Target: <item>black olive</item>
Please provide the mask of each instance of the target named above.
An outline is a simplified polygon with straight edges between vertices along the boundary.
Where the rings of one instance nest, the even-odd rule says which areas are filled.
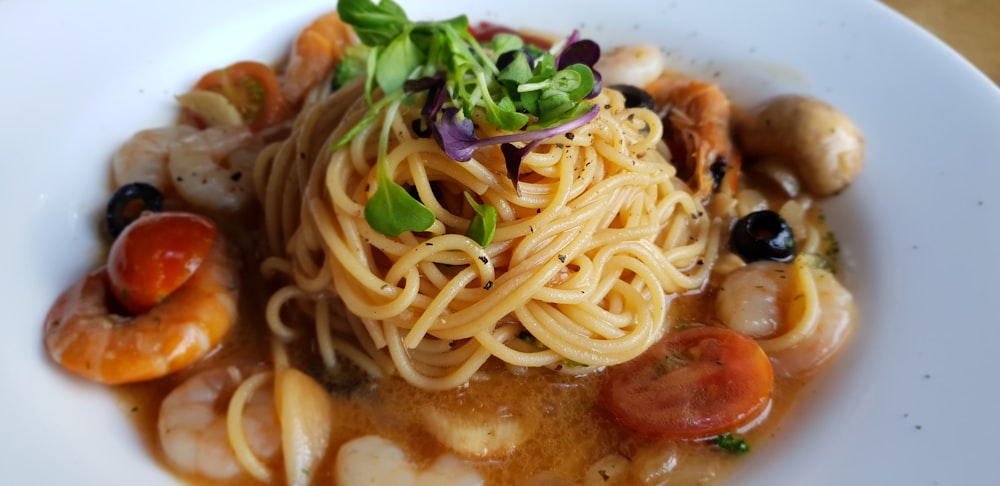
[[[609,87],[620,92],[625,96],[625,108],[635,108],[640,107],[652,110],[656,107],[653,97],[646,91],[636,86],[624,84],[617,84]]]
[[[163,196],[156,188],[146,183],[137,182],[122,186],[114,192],[108,203],[105,216],[107,229],[110,235],[115,238],[131,223],[137,219],[145,211],[157,212],[162,210]]]
[[[730,236],[730,248],[742,258],[747,263],[760,260],[769,260],[781,262],[788,262],[794,257],[795,249],[795,240],[792,230],[785,220],[778,214],[769,210],[762,210],[751,213],[737,221]]]

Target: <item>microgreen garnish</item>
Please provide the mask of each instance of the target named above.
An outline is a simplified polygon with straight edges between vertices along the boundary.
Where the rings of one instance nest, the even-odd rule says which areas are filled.
[[[493,206],[486,204],[480,204],[466,191],[465,196],[476,214],[471,221],[466,233],[468,237],[474,240],[484,248],[486,248],[492,240],[494,236],[497,222],[497,211]]]
[[[399,105],[399,101],[391,105],[386,116],[387,122],[383,124],[383,133],[380,139],[379,156],[377,163],[377,188],[365,208],[365,217],[370,226],[377,231],[383,234],[395,237],[406,231],[423,231],[430,227],[435,221],[435,216],[430,210],[414,198],[403,188],[393,181],[389,172],[388,163],[385,156],[386,148],[382,145],[388,142],[388,131],[391,126],[388,122],[394,115]]]
[[[467,18],[463,15],[448,20],[416,22],[410,21],[401,7],[392,0],[338,0],[338,11],[342,19],[353,27],[362,43],[367,47],[365,96],[370,110],[357,125],[332,146],[334,150],[341,148],[374,121],[390,105],[413,95],[424,95],[421,127],[429,128],[435,139],[449,157],[460,162],[469,161],[477,149],[499,144],[505,157],[508,176],[516,190],[521,162],[541,141],[577,128],[593,119],[599,108],[585,101],[600,92],[600,76],[592,67],[601,54],[597,44],[573,34],[558,55],[524,43],[519,36],[500,33],[483,46],[469,32]],[[384,182],[392,180],[380,165],[378,175],[380,188],[387,188],[384,194],[374,194],[368,206],[378,201],[378,207],[364,210],[369,224],[378,231],[405,228],[413,231],[414,225],[394,225],[386,222],[408,219],[398,212],[414,209],[430,212],[408,194],[409,202],[404,202],[401,193]],[[482,139],[478,137],[471,119],[475,110],[482,110],[488,122],[510,134]],[[379,160],[384,159],[387,144],[380,140]],[[383,97],[376,102],[373,93],[377,86]]]

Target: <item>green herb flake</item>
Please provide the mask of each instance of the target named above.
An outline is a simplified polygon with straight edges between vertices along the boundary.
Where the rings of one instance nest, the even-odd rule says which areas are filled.
[[[528,344],[537,349],[546,349],[546,346],[540,342],[528,331],[522,331],[518,334],[518,338]]]
[[[741,455],[750,452],[750,447],[744,437],[730,433],[724,433],[714,438],[711,442],[721,449],[732,454]]]
[[[610,477],[604,469],[600,469],[602,470],[598,470],[598,474],[601,476],[604,481],[608,481],[610,478]]]
[[[130,411],[133,413],[137,413],[139,411],[139,407],[137,406],[133,406]]]

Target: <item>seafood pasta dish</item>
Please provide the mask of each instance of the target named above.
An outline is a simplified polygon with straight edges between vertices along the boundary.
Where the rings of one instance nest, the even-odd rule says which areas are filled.
[[[125,404],[151,456],[183,482],[193,484],[377,484],[660,485],[717,484],[769,438],[801,388],[840,353],[858,323],[854,299],[838,278],[838,242],[823,219],[822,202],[846,189],[863,165],[864,137],[847,116],[820,99],[791,93],[737,108],[715,83],[678,74],[655,44],[602,45],[575,32],[537,32],[459,18],[412,20],[393,0],[340,0],[335,9],[303,27],[285,59],[240,60],[213,67],[179,96],[175,125],[137,128],[108,161],[111,186],[102,227],[109,248],[93,270],[55,299],[42,327],[47,354],[68,373],[110,388]]]

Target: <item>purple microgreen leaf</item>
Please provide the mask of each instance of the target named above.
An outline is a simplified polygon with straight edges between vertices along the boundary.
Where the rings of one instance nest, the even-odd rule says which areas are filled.
[[[560,125],[544,129],[516,134],[489,138],[480,141],[481,144],[500,144],[501,151],[504,156],[508,177],[511,181],[518,195],[520,195],[518,181],[521,165],[524,158],[546,139],[571,131],[584,125],[597,116],[600,108],[596,105],[592,105],[589,111],[577,118]],[[518,141],[528,142],[522,148],[518,148],[511,143]],[[521,135],[520,141],[511,139],[517,135]]]
[[[505,160],[508,179],[511,181],[516,192],[520,197],[519,181],[520,167],[525,157],[541,144],[542,140],[536,140],[528,143],[521,148],[518,148],[511,143],[505,143],[501,144],[500,148]]]
[[[595,42],[588,39],[584,39],[567,44],[557,59],[557,69],[562,69],[573,64],[583,64],[591,68],[600,59],[600,46]]]
[[[444,80],[444,76],[443,73],[438,73],[433,76],[427,76],[416,79],[407,80],[404,84],[403,87],[407,95],[411,95],[423,91],[429,90],[438,85],[443,84]]]
[[[431,126],[432,132],[439,145],[449,157],[456,161],[463,162],[470,160],[475,150],[479,148],[479,140],[475,133],[474,123],[469,118],[458,119],[458,109],[450,107],[442,110],[439,119],[433,122]]]

